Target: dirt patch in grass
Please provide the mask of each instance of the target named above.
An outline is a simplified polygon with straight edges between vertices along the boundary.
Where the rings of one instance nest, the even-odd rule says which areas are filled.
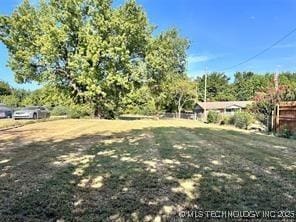
[[[85,120],[61,120],[30,125],[0,133],[0,218],[7,221],[55,221],[61,219],[68,221],[151,221],[171,220],[178,217],[178,212],[187,209],[220,210],[295,210],[296,162],[296,141],[252,134],[223,127],[216,128],[193,121],[155,121],[151,120],[129,121]]]

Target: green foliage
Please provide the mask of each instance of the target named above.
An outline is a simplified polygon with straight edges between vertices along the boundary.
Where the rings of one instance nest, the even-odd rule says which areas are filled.
[[[271,122],[273,112],[275,109],[276,105],[283,101],[288,101],[292,100],[292,101],[296,99],[296,89],[292,89],[290,88],[292,83],[289,84],[291,85],[280,85],[278,89],[277,88],[276,90],[274,86],[271,86],[260,92],[257,92],[255,97],[254,98],[254,102],[252,107],[252,111],[255,113],[262,119],[262,114],[265,120],[266,118],[266,124],[270,132],[272,129]]]
[[[145,105],[141,106],[138,105],[133,107],[131,106],[127,107],[126,111],[124,112],[127,114],[131,114],[146,115],[148,116],[157,114],[156,108],[155,104],[153,100],[149,100]]]
[[[3,103],[10,107],[19,107],[24,105],[23,101],[29,94],[29,92],[24,90],[22,90],[12,89],[12,91],[11,95],[1,96],[0,97],[0,103]]]
[[[271,116],[276,104],[279,102],[279,98],[278,98],[276,90],[274,88],[270,88],[264,92],[257,92],[255,97],[254,98],[254,103],[252,107],[252,110],[256,113],[260,113],[265,115],[266,116]]]
[[[184,79],[186,79],[185,70],[186,72],[186,58],[187,56],[186,51],[189,46],[189,42],[185,39],[180,37],[176,29],[172,29],[162,33],[156,38],[151,40],[148,46],[147,54],[145,60],[147,64],[146,66],[147,74],[148,85],[152,94],[153,95],[157,111],[160,112],[165,109],[169,107],[175,111],[177,110],[174,99],[171,99],[172,87],[174,83],[178,83],[179,80],[184,82]]]
[[[189,107],[187,108],[192,108],[194,103],[196,100],[196,86],[193,81],[192,82],[189,78],[185,77],[176,76],[176,77],[171,79],[171,81],[167,81],[166,83],[167,91],[166,98],[167,106],[169,106],[173,107],[173,110],[177,110],[180,118],[181,112],[184,108]]]
[[[69,107],[60,105],[56,106],[51,110],[51,115],[54,116],[68,116],[70,112],[70,111]]]
[[[157,113],[155,102],[153,96],[150,91],[149,87],[145,86],[137,90],[135,90],[128,94],[126,98],[125,99],[125,107],[124,113],[129,114],[149,115],[153,115]]]
[[[83,104],[87,103],[96,108],[96,114],[108,117],[113,117],[119,114],[124,108],[125,96],[149,82],[153,95],[159,95],[162,90],[158,88],[171,72],[183,75],[186,65],[186,51],[188,47],[188,41],[180,37],[177,31],[173,29],[163,33],[156,37],[152,36],[153,26],[149,24],[144,10],[133,0],[128,1],[118,8],[113,8],[111,0],[62,0],[40,1],[40,6],[36,7],[30,4],[28,0],[25,0],[14,12],[10,17],[0,17],[0,26],[1,40],[7,47],[9,51],[9,67],[14,71],[16,80],[21,83],[28,82],[32,80],[53,85],[67,93],[77,103]],[[28,99],[27,103],[35,103],[41,100],[38,95]],[[161,101],[156,101],[158,107],[162,106]]]
[[[228,124],[231,125],[235,125],[235,116],[233,115],[231,115],[228,120]]]
[[[221,117],[220,124],[223,125],[234,125],[230,123],[232,123],[232,117],[233,116],[229,115],[222,114]]]
[[[210,101],[228,101],[235,100],[235,96],[232,91],[232,87],[229,83],[230,78],[228,77],[223,73],[214,72],[207,75],[207,100]],[[199,99],[203,101],[204,97],[204,90],[205,76],[197,78],[198,90]]]
[[[231,123],[232,123],[237,127],[243,129],[248,129],[249,126],[255,122],[255,118],[254,117],[251,113],[247,112],[239,112],[235,113],[230,122]]]
[[[207,115],[207,122],[210,123],[220,123],[221,119],[221,114],[219,112],[213,111],[209,111]]]
[[[8,83],[1,81],[0,82],[0,96],[10,95],[12,94],[12,90]]]
[[[51,116],[66,116],[69,118],[74,118],[74,119],[90,117],[93,116],[93,109],[89,106],[85,105],[81,105],[73,104],[69,106],[67,106],[59,105],[54,107],[51,111]]]
[[[251,100],[255,96],[256,92],[261,91],[267,88],[270,84],[272,79],[270,75],[259,75],[252,72],[239,72],[235,73],[235,80],[233,85],[234,89],[234,91],[237,100],[244,101]]]
[[[67,111],[68,112],[67,115],[69,118],[73,118],[75,119],[88,117],[92,116],[93,112],[94,112],[92,108],[87,105],[71,105]]]
[[[14,73],[16,81],[20,83],[35,81],[43,83],[45,87],[23,96],[10,92],[5,83],[0,83],[0,101],[12,106],[35,105],[44,105],[49,107],[66,106],[87,106],[95,115],[107,118],[114,118],[123,112],[143,114],[154,114],[163,111],[180,112],[185,109],[192,109],[198,93],[199,100],[203,100],[204,90],[204,77],[198,78],[194,84],[186,75],[186,60],[189,41],[181,37],[177,29],[172,29],[162,32],[157,36],[153,35],[154,27],[149,23],[143,8],[137,4],[135,0],[129,0],[119,7],[113,7],[111,0],[60,0],[40,1],[38,7],[31,4],[29,0],[24,0],[11,16],[0,16],[0,39],[5,45],[9,52],[9,60],[8,65]],[[272,74],[261,75],[249,72],[236,73],[234,83],[229,82],[230,78],[223,73],[214,72],[208,75],[207,96],[209,101],[252,100],[257,91],[265,91],[272,83]],[[280,84],[287,86],[283,97],[287,100],[296,100],[296,73],[283,73],[280,77]],[[272,109],[271,102],[259,105],[258,110],[270,113]],[[78,113],[75,107],[73,113]]]
[[[10,107],[17,107],[19,103],[19,101],[17,97],[13,95],[8,95],[10,96],[0,96],[0,103],[2,103]]]
[[[49,107],[53,107],[61,105],[70,106],[68,105],[74,104],[74,102],[70,96],[67,93],[56,87],[51,85],[45,85],[45,86],[41,88],[31,92],[23,99],[23,105],[29,105],[27,106],[34,105],[41,105]]]
[[[152,85],[157,93],[157,88],[156,86],[161,84],[162,82],[166,81],[170,78],[177,76],[184,76],[186,68],[186,62],[187,56],[186,51],[189,46],[189,41],[180,37],[178,32],[176,29],[172,29],[162,33],[156,38],[151,40],[150,44],[148,45],[148,49],[146,57],[148,73],[148,78],[152,80]]]
[[[287,128],[284,128],[279,134],[278,136],[285,138],[289,138],[288,139],[292,138],[296,138],[296,134],[294,133],[293,132],[293,131]]]
[[[209,101],[229,101],[233,100],[242,101],[253,100],[258,92],[265,92],[274,87],[274,73],[269,73],[264,74],[249,72],[239,72],[235,73],[235,78],[233,83],[229,82],[229,78],[225,74],[221,73],[214,73],[209,74],[207,78],[207,97]],[[282,94],[282,100],[287,101],[296,101],[296,73],[284,72],[279,75],[279,85],[285,88],[285,90]],[[204,88],[205,76],[196,79],[196,83],[198,87],[199,100],[203,101],[204,97]]]
[[[293,135],[294,135],[292,131],[287,128],[284,128],[279,134],[279,136],[285,138],[289,139],[293,137]]]

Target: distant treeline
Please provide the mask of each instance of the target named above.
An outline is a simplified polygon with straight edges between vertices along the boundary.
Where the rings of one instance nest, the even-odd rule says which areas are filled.
[[[234,76],[234,81],[230,83],[230,78],[223,73],[213,72],[215,73],[210,73],[207,77],[207,101],[231,101],[235,100],[242,101],[251,100],[255,98],[257,92],[266,92],[271,88],[275,87],[274,77],[274,73],[269,73],[263,74],[251,72],[236,72]],[[278,78],[279,87],[284,87],[289,94],[284,100],[296,100],[296,73],[290,72],[284,72],[279,74],[279,80]],[[204,100],[204,88],[205,76],[197,78],[199,100],[202,101]]]
[[[165,93],[158,95],[154,94],[149,87],[144,86],[127,95],[123,100],[124,102],[121,107],[121,113],[146,114],[155,114],[159,112],[176,112],[186,110],[192,110],[196,102],[204,100],[204,76],[193,79],[175,79],[172,84],[168,84],[165,86],[161,86]],[[207,101],[222,101],[245,100],[254,100],[257,94],[261,93],[270,94],[269,91],[275,88],[274,74],[270,73],[262,74],[250,72],[235,72],[234,81],[231,82],[229,77],[222,73],[213,72],[207,75]],[[28,91],[20,89],[13,89],[8,83],[0,82],[0,102],[12,107],[17,107],[31,105],[44,105],[51,109],[58,107],[69,107],[77,106],[70,96],[49,85],[43,87],[34,91]],[[296,73],[287,72],[279,74],[279,87],[281,90],[281,100],[288,100],[286,101],[296,100]],[[92,108],[88,103],[78,105],[92,113]],[[178,104],[180,102],[183,104]]]

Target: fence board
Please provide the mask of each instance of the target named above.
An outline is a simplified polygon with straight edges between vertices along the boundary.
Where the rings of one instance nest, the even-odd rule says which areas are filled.
[[[277,115],[275,115],[275,128],[276,132],[280,132],[284,130],[289,130],[293,132],[296,132],[296,101],[292,102],[281,103],[278,107],[277,106],[278,111],[276,110]]]

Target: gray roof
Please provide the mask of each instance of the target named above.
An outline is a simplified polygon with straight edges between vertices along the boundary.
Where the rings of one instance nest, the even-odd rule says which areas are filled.
[[[239,108],[245,108],[253,103],[253,101],[230,101],[224,102],[224,101],[222,102],[200,102],[196,105],[198,105],[203,109],[209,109],[207,110],[216,109],[227,109],[227,108],[235,106]]]

